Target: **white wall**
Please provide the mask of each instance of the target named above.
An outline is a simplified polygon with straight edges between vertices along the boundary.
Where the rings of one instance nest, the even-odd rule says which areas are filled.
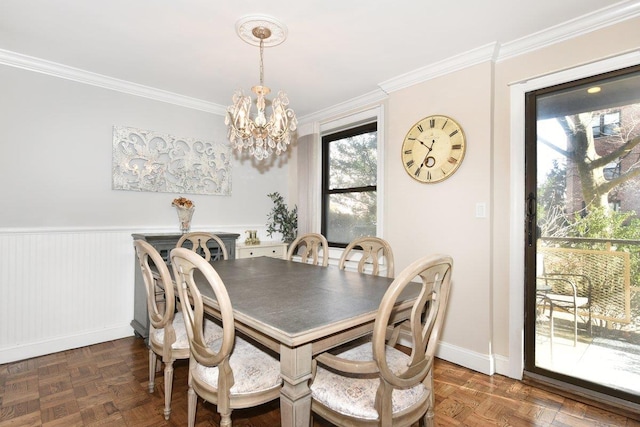
[[[111,188],[112,127],[118,125],[147,129],[179,136],[226,142],[226,129],[220,116],[15,68],[0,66],[0,77],[3,87],[0,103],[0,142],[2,146],[0,172],[5,183],[1,191],[6,208],[0,212],[0,226],[4,228],[63,227],[166,227],[177,226],[176,214],[170,203],[176,195],[167,193],[115,191]],[[209,225],[264,224],[271,202],[265,194],[276,190],[287,195],[287,165],[277,165],[262,173],[252,166],[251,161],[233,163],[232,197],[218,196],[188,195],[197,204],[192,226]]]
[[[178,136],[226,142],[226,130],[222,116],[0,64],[0,176],[3,182],[0,193],[0,363],[132,334],[134,253],[129,234],[148,231],[179,232],[177,216],[171,202],[178,194],[111,190],[112,126],[119,125],[151,130]],[[288,158],[279,159],[270,167],[259,171],[248,159],[233,161],[232,196],[182,195],[192,199],[196,206],[191,229],[238,232],[244,241],[244,229],[258,229],[260,239],[266,240],[265,223],[272,203],[267,194],[276,190],[288,197]]]

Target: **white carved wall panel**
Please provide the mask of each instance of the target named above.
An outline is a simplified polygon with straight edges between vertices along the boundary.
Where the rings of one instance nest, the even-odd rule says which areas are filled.
[[[183,138],[151,131],[118,126],[113,126],[113,139],[112,188],[118,190],[162,192],[186,194],[231,195],[231,147],[222,143],[208,142],[191,138]]]

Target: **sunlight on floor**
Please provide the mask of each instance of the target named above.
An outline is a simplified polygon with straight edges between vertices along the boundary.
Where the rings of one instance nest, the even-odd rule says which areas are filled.
[[[553,346],[551,344],[548,325],[543,321],[538,323],[538,329],[536,335],[536,365],[545,369],[578,378],[635,394],[640,395],[640,345],[627,342],[622,340],[595,336],[590,338],[584,330],[578,330],[578,344],[574,347],[572,333],[557,327],[554,328]]]

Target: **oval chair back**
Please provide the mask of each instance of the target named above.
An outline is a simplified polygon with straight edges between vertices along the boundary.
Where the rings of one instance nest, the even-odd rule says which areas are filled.
[[[433,362],[450,292],[452,267],[453,263],[451,257],[444,255],[430,255],[417,260],[404,269],[389,287],[382,299],[375,321],[371,342],[359,342],[341,349],[335,354],[328,352],[315,357],[315,376],[311,385],[313,411],[334,424],[343,425],[410,426],[419,421],[421,425],[433,426],[435,401],[433,383]],[[418,295],[412,305],[408,322],[410,326],[411,354],[407,355],[395,347],[397,314],[396,304],[404,299],[403,292],[409,287],[417,287]],[[353,399],[352,390],[358,390],[359,398]]]
[[[315,265],[328,266],[328,243],[325,237],[318,233],[306,233],[296,238],[289,247],[287,254],[287,260],[294,260],[294,257],[299,256],[302,263],[310,263]],[[322,254],[322,258],[320,258],[320,254]]]
[[[183,235],[178,241],[176,245],[177,248],[183,247],[188,240],[191,245],[191,250],[204,257],[206,261],[211,261],[213,256],[214,261],[218,259],[228,259],[228,252],[225,244],[217,235],[207,232],[191,232]],[[211,250],[207,244],[211,239],[215,241],[219,247],[221,255],[214,256],[211,252]]]
[[[355,258],[360,255],[357,266],[357,270],[362,273],[367,273],[370,269],[372,275],[380,275],[381,267],[381,259],[386,269],[385,277],[394,277],[394,261],[393,252],[388,242],[384,239],[372,236],[368,236],[355,239],[344,250],[338,265],[339,269],[345,269],[347,264],[351,261],[355,262]]]

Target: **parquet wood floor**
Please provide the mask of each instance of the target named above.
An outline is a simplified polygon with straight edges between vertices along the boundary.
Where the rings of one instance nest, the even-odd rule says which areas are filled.
[[[142,339],[131,337],[0,366],[0,427],[15,426],[186,426],[187,408],[186,396],[187,384],[187,361],[178,361],[175,365],[171,420],[165,421],[163,415],[163,375],[158,373],[154,394],[148,393],[148,353]],[[499,375],[489,377],[438,359],[435,367],[436,389],[436,426],[595,426],[640,427],[639,422],[538,389]],[[273,427],[279,425],[279,402],[274,402],[255,409],[233,411],[234,427]],[[218,426],[219,419],[214,406],[199,399],[196,426]],[[313,427],[330,427],[328,423],[316,418]]]

